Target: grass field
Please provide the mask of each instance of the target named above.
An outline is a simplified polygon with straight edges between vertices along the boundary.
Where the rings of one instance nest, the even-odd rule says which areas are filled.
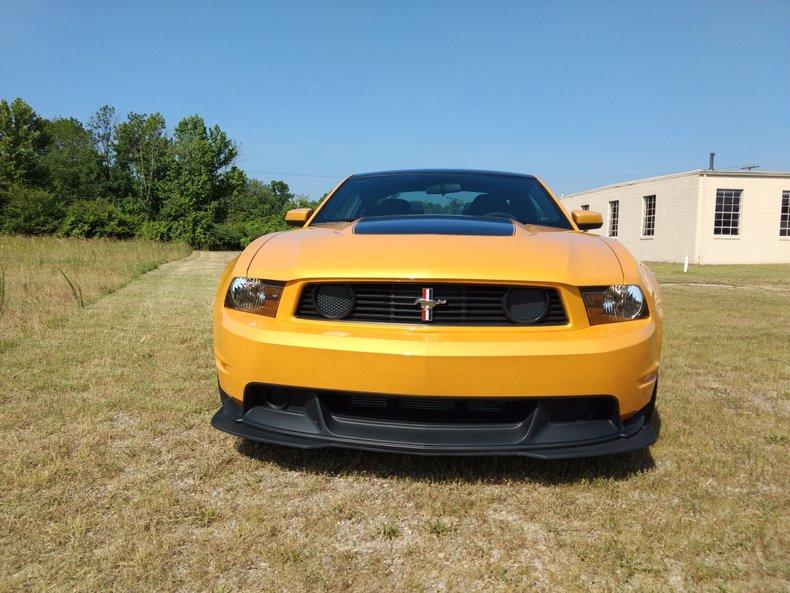
[[[659,399],[660,440],[651,450],[624,456],[557,463],[515,458],[487,459],[418,458],[347,451],[310,452],[244,444],[208,426],[218,402],[211,358],[209,314],[216,279],[229,254],[194,253],[186,259],[165,264],[38,335],[25,336],[0,355],[0,452],[0,590],[5,591],[454,591],[788,591],[790,541],[788,459],[790,295],[782,276],[732,268],[708,271],[717,284],[770,285],[770,289],[747,290],[673,283],[664,290],[667,323]]]
[[[185,245],[138,241],[87,240],[46,237],[29,237],[0,235],[0,350],[13,338],[23,333],[39,331],[53,320],[74,312],[164,262],[185,257],[191,250]]]
[[[771,288],[790,288],[790,265],[784,264],[752,265],[690,265],[688,271],[684,273],[682,264],[672,263],[649,263],[650,267],[656,276],[662,283],[679,284],[719,284],[733,286],[757,286]]]

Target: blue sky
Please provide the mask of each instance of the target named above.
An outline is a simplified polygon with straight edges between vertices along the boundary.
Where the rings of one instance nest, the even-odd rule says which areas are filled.
[[[569,192],[628,179],[705,167],[709,150],[717,152],[717,166],[732,167],[755,163],[766,169],[790,170],[790,2],[691,3],[481,2],[150,2],[47,2],[4,0],[0,1],[0,97],[22,96],[43,116],[73,115],[85,121],[99,105],[113,104],[120,113],[161,111],[171,127],[182,117],[196,112],[227,130],[240,146],[239,165],[253,177],[285,179],[296,192],[319,196],[347,173],[410,167],[466,167],[531,172],[542,176],[559,192]]]

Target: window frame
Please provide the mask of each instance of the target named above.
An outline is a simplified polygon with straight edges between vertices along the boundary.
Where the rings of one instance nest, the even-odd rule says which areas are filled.
[[[610,200],[609,203],[608,219],[607,232],[607,236],[611,238],[618,238],[619,234],[619,206],[620,200]]]
[[[589,211],[590,209],[590,204],[582,204],[581,206],[580,204],[580,209],[584,211]]]
[[[448,183],[441,178],[470,178],[472,188],[468,189],[481,194],[492,193],[501,193],[503,188],[496,185],[505,186],[504,191],[511,191],[507,183],[526,184],[513,195],[519,196],[526,195],[533,203],[537,203],[544,214],[554,218],[534,220],[513,216],[512,219],[522,224],[531,224],[572,231],[575,227],[573,221],[561,203],[540,179],[532,175],[465,170],[425,169],[427,170],[409,170],[360,174],[349,176],[318,204],[308,222],[307,226],[353,222],[360,218],[376,214],[355,213],[345,217],[338,217],[336,213],[342,211],[342,206],[337,205],[332,209],[336,202],[348,200],[350,195],[355,195],[365,204],[375,199],[381,200],[397,193],[405,193],[412,190],[407,189],[384,193],[375,190],[375,185],[380,181],[378,190],[387,191],[387,183],[402,177],[408,177],[406,185],[420,178],[439,177],[438,183]],[[478,182],[485,182],[491,186],[477,189]],[[461,212],[457,216],[472,216]],[[421,183],[415,187],[427,188]],[[362,190],[368,185],[364,197]],[[520,181],[510,181],[512,177]]]
[[[717,239],[737,239],[741,237],[740,231],[741,227],[743,211],[743,189],[729,188],[717,188],[714,201],[713,237]],[[726,199],[731,199],[731,208],[728,212],[724,208]],[[729,215],[729,224],[725,226],[724,221],[725,215]],[[732,222],[735,214],[737,218],[737,222],[734,226]],[[723,232],[725,229],[730,230],[727,233]],[[719,202],[721,199],[721,211]]]
[[[656,221],[657,199],[656,193],[651,195],[646,195],[642,197],[642,215],[641,238],[646,239],[653,239],[655,236]],[[648,199],[652,199],[652,212],[648,214]]]
[[[783,190],[780,201],[780,210],[779,233],[780,240],[790,240],[790,190]]]

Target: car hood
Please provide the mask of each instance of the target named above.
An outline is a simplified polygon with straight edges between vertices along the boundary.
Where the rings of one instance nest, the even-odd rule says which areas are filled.
[[[618,258],[604,239],[594,235],[556,228],[512,223],[506,233],[488,220],[499,231],[487,233],[446,225],[440,230],[420,228],[398,232],[382,220],[366,229],[361,221],[307,227],[268,236],[250,247],[257,250],[249,261],[246,276],[282,281],[316,279],[406,279],[508,281],[528,281],[585,286],[623,282],[623,273]],[[458,222],[469,225],[468,219]]]

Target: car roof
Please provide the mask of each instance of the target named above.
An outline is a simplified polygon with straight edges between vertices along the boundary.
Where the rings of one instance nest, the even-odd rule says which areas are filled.
[[[528,178],[535,179],[534,175],[518,173],[484,170],[465,169],[405,169],[401,170],[394,170],[353,174],[351,178],[364,178],[382,176],[414,174],[477,174],[497,176],[506,176]]]

